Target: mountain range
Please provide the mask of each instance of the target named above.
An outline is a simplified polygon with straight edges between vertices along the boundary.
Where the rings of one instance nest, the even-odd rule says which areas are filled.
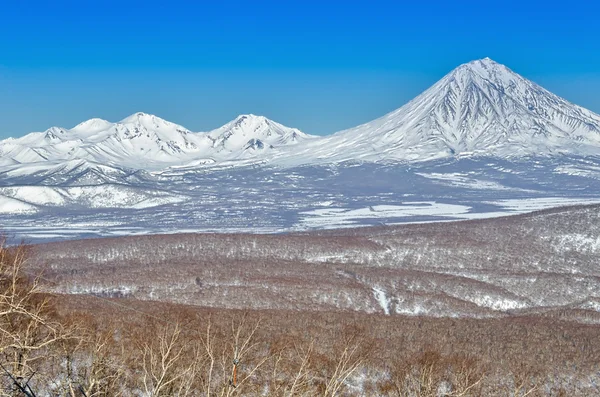
[[[422,161],[463,155],[493,156],[505,158],[524,156],[565,154],[594,155],[600,153],[600,115],[570,103],[490,59],[486,58],[461,65],[406,105],[374,121],[324,137],[308,135],[297,129],[287,127],[261,116],[241,115],[225,125],[210,132],[194,133],[181,126],[146,113],[136,113],[116,123],[98,119],[88,120],[70,129],[53,127],[42,133],[32,133],[21,138],[0,141],[0,165],[5,169],[26,164],[49,165],[67,161],[82,160],[104,165],[147,170],[160,170],[170,166],[214,164],[218,162],[254,159],[282,166],[354,160],[365,161]]]
[[[82,160],[105,165],[137,169],[154,170],[198,160],[210,163],[222,160],[235,160],[250,157],[278,146],[293,145],[311,137],[296,129],[286,127],[261,116],[249,115],[242,115],[218,129],[205,133],[194,133],[181,126],[162,119],[156,116],[139,112],[115,123],[100,119],[87,120],[70,129],[53,127],[44,132],[32,133],[17,139],[10,138],[0,142],[0,165],[5,167],[18,166],[25,164],[53,164],[77,160]]]
[[[150,114],[136,113],[116,123],[94,118],[69,129],[57,127],[0,142],[0,212],[7,219],[5,228],[16,233],[20,230],[62,237],[67,229],[78,228],[83,234],[97,235],[180,230],[228,230],[277,231],[394,222],[463,219],[515,210],[506,200],[542,199],[544,204],[588,201],[600,198],[600,116],[555,95],[487,57],[461,65],[406,105],[374,121],[327,136],[314,136],[254,114],[241,115],[225,125],[209,132],[194,132]],[[520,212],[532,205],[520,205]]]

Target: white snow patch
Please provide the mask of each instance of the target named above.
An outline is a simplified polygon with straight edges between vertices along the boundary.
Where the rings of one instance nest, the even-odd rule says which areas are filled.
[[[23,202],[19,200],[4,196],[0,196],[0,213],[9,214],[15,214],[34,213],[39,210],[34,206]]]
[[[591,204],[600,203],[600,198],[579,198],[557,197],[547,197],[545,198],[508,199],[495,201],[488,201],[486,203],[500,206],[509,211],[519,213],[523,213],[530,212],[557,207],[564,206]]]
[[[373,287],[374,296],[383,310],[385,315],[389,315],[390,313],[390,300],[387,298],[386,293],[382,288],[378,287]]]
[[[476,179],[473,175],[457,173],[417,173],[415,174],[435,181],[440,184],[465,188],[481,190],[491,190],[514,191],[527,191],[529,190],[508,187],[494,181]]]
[[[299,215],[304,216],[300,221],[300,225],[309,228],[336,227],[355,224],[358,219],[369,219],[422,216],[456,216],[461,214],[465,214],[471,209],[468,206],[433,202],[408,202],[403,205],[378,205],[357,209],[335,208],[323,208],[299,213]]]
[[[574,233],[566,235],[558,236],[558,244],[555,244],[555,248],[558,250],[564,249],[571,250],[578,252],[592,252],[592,253],[600,251],[600,236],[592,236],[581,234]]]

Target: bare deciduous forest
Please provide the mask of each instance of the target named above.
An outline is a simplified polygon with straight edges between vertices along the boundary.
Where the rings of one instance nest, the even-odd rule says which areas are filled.
[[[595,302],[600,300],[598,263],[600,205],[549,210],[527,215],[478,221],[356,229],[281,235],[225,235],[211,234],[150,236],[78,241],[0,248],[0,346],[3,374],[1,395],[72,396],[584,396],[599,395],[600,330]]]

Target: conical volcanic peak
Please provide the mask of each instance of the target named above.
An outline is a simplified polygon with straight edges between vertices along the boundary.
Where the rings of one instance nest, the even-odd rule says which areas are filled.
[[[455,156],[491,156],[509,158],[524,156],[583,155],[598,155],[600,146],[600,116],[561,98],[488,57],[460,65],[406,105],[371,122],[325,137],[315,137],[275,122],[263,116],[243,114],[219,128],[206,133],[193,133],[181,126],[147,113],[138,112],[116,123],[98,119],[88,120],[69,130],[59,128],[41,133],[33,133],[21,138],[0,141],[0,153],[5,164],[12,164],[83,159],[94,162],[151,170],[160,169],[174,165],[238,160],[260,155],[262,160],[281,165],[328,163],[350,160],[371,161],[422,161]]]
[[[461,65],[455,69],[447,76],[449,79],[453,79],[463,81],[484,80],[495,84],[498,88],[511,85],[521,80],[525,81],[525,79],[505,66],[496,62],[489,58],[485,58],[473,61]]]
[[[496,70],[500,69],[505,70],[509,70],[504,64],[499,63],[488,57],[485,58],[474,60],[463,64],[457,67],[455,70],[463,69],[464,68],[474,70],[484,70],[482,71],[491,70]]]
[[[459,155],[474,155],[507,157],[537,155],[547,156],[559,153],[576,154],[597,153],[600,145],[600,116],[566,101],[489,58],[485,58],[460,65],[449,73],[431,87],[401,108],[373,121],[351,129],[342,131],[327,139],[327,144],[320,143],[303,151],[304,162],[311,161],[309,157],[331,161],[358,159],[365,161],[396,160],[421,161]]]

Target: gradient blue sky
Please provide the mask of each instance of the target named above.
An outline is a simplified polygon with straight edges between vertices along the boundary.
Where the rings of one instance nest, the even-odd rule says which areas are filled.
[[[95,116],[115,122],[137,111],[152,113],[196,131],[214,129],[242,113],[260,114],[312,134],[327,134],[371,120],[404,104],[461,63],[488,56],[573,102],[600,113],[600,7],[596,2],[492,1],[228,1],[29,1],[3,0],[0,12],[0,138],[44,130],[53,125],[68,127]]]

